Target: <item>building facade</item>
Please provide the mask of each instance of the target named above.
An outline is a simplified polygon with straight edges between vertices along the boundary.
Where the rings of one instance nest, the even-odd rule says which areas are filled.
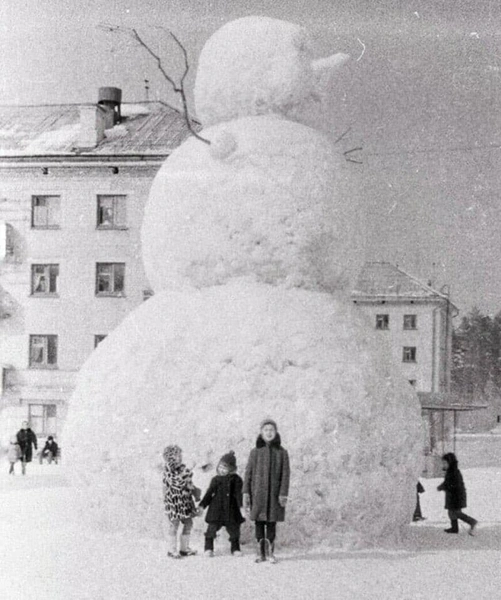
[[[189,135],[184,117],[171,107],[156,102],[139,105],[122,104],[120,90],[102,87],[98,104],[83,106],[0,107],[0,342],[1,392],[0,411],[0,442],[19,429],[22,419],[29,419],[36,433],[42,436],[59,434],[78,371],[97,344],[135,308],[151,294],[141,261],[140,230],[143,210],[152,180],[168,154]]]
[[[417,392],[438,394],[449,392],[450,388],[452,325],[452,319],[458,312],[446,293],[434,289],[406,273],[401,269],[387,262],[371,262],[365,264],[359,276],[352,294],[352,300],[369,319],[370,324],[382,338],[387,341],[395,365],[398,365],[404,377],[415,387]]]

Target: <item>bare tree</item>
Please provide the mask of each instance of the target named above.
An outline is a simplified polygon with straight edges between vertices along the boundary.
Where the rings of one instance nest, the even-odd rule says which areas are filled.
[[[171,86],[174,92],[180,95],[182,102],[184,117],[188,128],[191,134],[198,139],[203,142],[210,145],[211,142],[197,133],[194,128],[189,114],[186,93],[184,85],[185,79],[189,71],[189,63],[186,49],[174,33],[161,27],[160,28],[167,32],[175,42],[182,52],[184,60],[184,69],[178,85],[175,81],[167,72],[164,67],[162,60],[143,39],[135,28],[130,28],[109,24],[102,23],[99,27],[108,32],[126,34],[142,47],[155,60],[158,69],[164,78]]]

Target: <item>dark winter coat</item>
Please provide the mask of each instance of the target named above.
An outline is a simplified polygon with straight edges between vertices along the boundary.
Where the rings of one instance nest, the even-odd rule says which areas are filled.
[[[244,494],[249,494],[250,500],[250,519],[256,521],[262,521],[277,522],[284,521],[286,508],[279,505],[279,496],[287,497],[289,490],[290,470],[288,453],[281,445],[280,437],[278,433],[271,443],[267,444],[260,435],[257,439],[255,448],[251,450],[246,470],[243,490]]]
[[[42,456],[46,456],[49,452],[55,457],[57,456],[58,452],[58,444],[54,441],[46,441],[45,445],[42,451]]]
[[[203,508],[209,507],[205,519],[207,523],[215,522],[224,523],[241,523],[245,521],[241,514],[240,509],[242,505],[242,490],[243,482],[241,477],[235,473],[231,473],[226,475],[216,475],[211,481],[208,489],[201,501],[199,505]]]
[[[448,468],[443,483],[439,485],[437,489],[440,491],[445,491],[445,508],[448,510],[459,510],[467,506],[466,497],[466,489],[464,484],[462,475],[456,464],[452,463]]]
[[[26,462],[31,462],[33,453],[32,444],[37,450],[37,438],[35,434],[30,428],[25,429],[20,429],[16,436],[20,447],[23,459]]]

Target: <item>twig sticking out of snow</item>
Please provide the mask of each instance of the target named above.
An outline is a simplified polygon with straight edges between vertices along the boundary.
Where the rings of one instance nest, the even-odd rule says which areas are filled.
[[[157,67],[165,79],[172,87],[173,91],[181,96],[185,120],[188,128],[191,134],[198,139],[203,142],[210,145],[211,142],[197,133],[193,128],[188,110],[186,94],[184,86],[184,82],[189,70],[189,63],[186,49],[173,32],[166,30],[181,50],[183,54],[185,67],[178,86],[172,77],[168,74],[163,65],[162,60],[141,37],[135,28],[127,28],[115,25],[102,23],[99,27],[104,30],[113,33],[125,33],[131,36],[140,46],[144,48],[157,63]]]

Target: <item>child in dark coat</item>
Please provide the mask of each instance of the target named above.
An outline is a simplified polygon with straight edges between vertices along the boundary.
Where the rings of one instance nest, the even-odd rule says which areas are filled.
[[[240,556],[240,524],[246,520],[241,516],[242,498],[242,490],[243,482],[240,476],[236,473],[237,467],[235,453],[231,451],[221,458],[217,467],[217,474],[211,481],[208,489],[199,505],[199,509],[208,508],[206,519],[208,526],[205,536],[205,556],[214,556],[214,539],[218,531],[224,526],[229,535],[231,554],[235,556]]]
[[[478,523],[475,519],[462,512],[462,508],[467,507],[466,498],[466,490],[464,484],[462,475],[458,467],[458,462],[454,453],[447,453],[442,456],[443,470],[446,471],[444,482],[437,487],[437,491],[445,491],[445,508],[448,510],[448,514],[451,522],[451,527],[445,530],[446,533],[458,533],[458,519],[462,520],[470,525],[469,535],[474,535],[474,530]]]
[[[255,533],[259,548],[259,554],[255,562],[261,562],[268,559],[275,563],[274,546],[276,534],[276,523],[284,521],[289,488],[290,471],[288,451],[282,447],[276,423],[273,419],[265,419],[261,424],[260,433],[256,441],[256,447],[251,450],[246,469],[243,492],[244,505],[249,514],[251,520],[255,521]]]

